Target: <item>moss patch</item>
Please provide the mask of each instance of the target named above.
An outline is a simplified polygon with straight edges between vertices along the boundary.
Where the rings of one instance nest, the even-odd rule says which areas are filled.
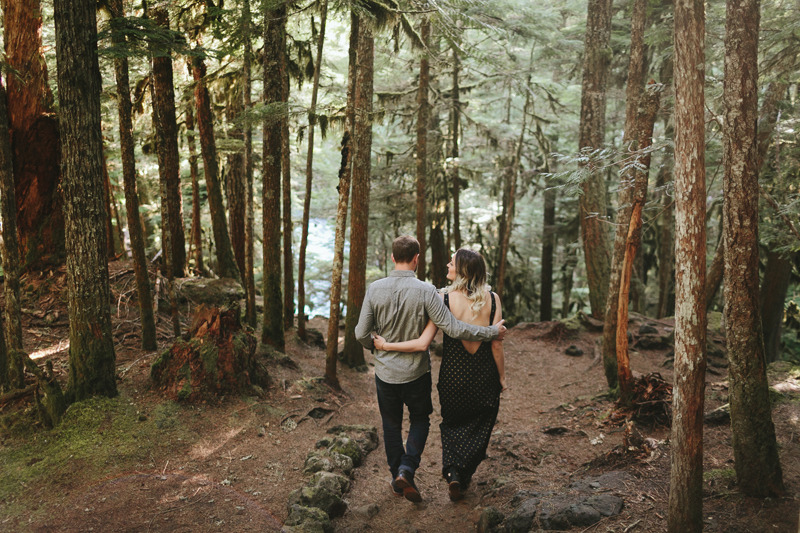
[[[735,470],[731,468],[729,469],[715,469],[707,471],[703,473],[703,477],[704,481],[716,480],[723,479],[731,479],[731,480],[736,478]]]

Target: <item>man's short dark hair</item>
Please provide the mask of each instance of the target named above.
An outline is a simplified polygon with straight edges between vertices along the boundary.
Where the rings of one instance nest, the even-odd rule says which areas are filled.
[[[409,235],[404,235],[394,239],[392,246],[392,252],[395,262],[403,264],[412,262],[415,256],[420,253],[420,245],[416,238]]]

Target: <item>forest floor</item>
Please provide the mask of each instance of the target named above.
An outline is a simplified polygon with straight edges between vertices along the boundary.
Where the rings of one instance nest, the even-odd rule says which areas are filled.
[[[278,531],[287,516],[286,503],[290,492],[303,486],[308,477],[302,473],[306,453],[336,424],[370,424],[380,428],[372,364],[363,374],[339,365],[340,393],[312,380],[324,373],[324,351],[305,344],[290,333],[286,353],[297,366],[270,366],[272,384],[263,397],[228,397],[216,404],[186,405],[168,401],[149,389],[150,365],[158,353],[139,350],[137,305],[130,299],[134,285],[128,266],[116,263],[111,266],[113,294],[117,303],[113,320],[120,394],[113,400],[92,400],[71,406],[60,428],[48,431],[32,425],[30,397],[0,407],[0,532],[159,532]],[[505,392],[486,460],[482,463],[464,500],[452,504],[441,477],[438,396],[435,389],[431,432],[416,479],[424,500],[417,505],[392,495],[382,444],[355,469],[346,513],[332,522],[337,532],[474,532],[483,508],[491,506],[509,515],[519,490],[566,492],[569,482],[618,470],[629,474],[611,491],[625,501],[621,514],[572,532],[666,532],[670,470],[668,428],[637,428],[660,443],[653,455],[621,452],[624,430],[609,416],[615,408],[607,398],[603,369],[594,356],[600,333],[583,328],[570,335],[547,335],[550,324],[521,324],[509,331],[505,344],[509,390]],[[710,532],[758,532],[797,533],[800,480],[800,369],[784,365],[781,372],[770,372],[770,381],[779,391],[773,412],[787,492],[783,498],[762,500],[743,496],[736,487],[729,424],[706,426],[704,436],[704,530]],[[37,361],[52,360],[59,378],[66,384],[68,339],[63,271],[25,279],[25,347]],[[631,351],[631,367],[640,374],[659,372],[671,383],[672,367],[662,367],[670,349]],[[721,406],[727,397],[727,369],[708,366],[705,411]],[[164,313],[159,322],[161,351],[169,346],[169,319]],[[672,322],[645,320],[664,336],[672,330]],[[326,320],[315,317],[308,326],[326,332]],[[567,356],[564,350],[572,344],[583,350],[583,356]],[[322,420],[304,415],[321,406],[327,414]],[[437,381],[440,359],[432,355],[433,383]],[[713,330],[709,335],[718,346],[725,343]],[[630,333],[637,337],[640,323],[631,322]]]

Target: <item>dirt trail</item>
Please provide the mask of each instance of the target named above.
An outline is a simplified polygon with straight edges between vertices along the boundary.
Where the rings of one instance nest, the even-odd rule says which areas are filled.
[[[136,317],[118,318],[118,364],[122,375],[120,405],[139,416],[139,450],[113,456],[115,420],[96,430],[103,435],[96,449],[113,448],[105,463],[90,469],[84,460],[54,467],[53,474],[29,482],[12,497],[0,499],[0,532],[158,532],[277,531],[287,515],[286,502],[290,492],[303,486],[307,478],[301,472],[307,452],[335,424],[370,424],[380,428],[372,366],[366,374],[339,367],[343,393],[335,393],[310,379],[324,372],[324,352],[292,339],[286,351],[298,367],[275,365],[269,369],[274,382],[264,398],[228,398],[219,405],[186,406],[173,404],[165,411],[163,401],[147,389],[149,366],[155,354],[143,354],[121,324]],[[474,532],[483,507],[492,506],[507,514],[518,490],[563,491],[567,483],[583,476],[622,468],[637,479],[618,492],[626,504],[621,514],[582,531],[666,532],[669,466],[668,445],[650,462],[628,456],[587,472],[585,464],[622,444],[622,429],[604,423],[612,406],[608,401],[592,399],[605,390],[602,365],[592,363],[598,333],[582,331],[572,338],[542,340],[538,329],[521,327],[511,330],[505,344],[509,390],[503,394],[500,412],[488,453],[463,501],[450,503],[440,473],[441,452],[437,396],[434,384],[434,408],[430,435],[416,479],[425,501],[417,505],[391,495],[382,443],[355,471],[346,514],[333,522],[336,532]],[[704,499],[705,531],[796,533],[800,484],[800,405],[796,400],[778,403],[774,411],[787,491],[786,498],[762,501],[743,497],[735,489],[729,426],[706,427],[705,439],[706,494]],[[666,350],[632,352],[632,369],[641,373],[660,371],[671,382],[672,370],[661,367]],[[709,374],[706,408],[718,407],[726,394],[724,368],[719,375]],[[27,328],[29,349],[58,345],[66,336],[66,327],[49,329],[49,337],[36,336]],[[21,444],[9,438],[0,448],[0,467],[10,463]],[[641,431],[659,441],[669,438],[667,429]],[[585,355],[571,358],[563,352],[571,343],[582,349]],[[66,353],[63,343],[48,356],[65,363]],[[326,410],[320,420],[304,416],[317,407]],[[309,326],[326,332],[325,320],[315,318]],[[437,381],[440,358],[433,356],[433,381]],[[667,333],[664,322],[657,324],[661,333]],[[562,427],[552,435],[543,430]]]

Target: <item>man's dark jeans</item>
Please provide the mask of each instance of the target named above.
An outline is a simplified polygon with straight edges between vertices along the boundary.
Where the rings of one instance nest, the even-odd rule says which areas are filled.
[[[399,468],[409,471],[413,475],[419,466],[430,428],[429,416],[433,411],[431,396],[431,374],[429,372],[414,381],[401,384],[392,384],[383,382],[376,375],[376,385],[379,408],[382,419],[385,449],[390,470],[393,478],[397,477]],[[405,449],[403,445],[402,432],[403,410],[404,405],[408,407],[409,412],[410,426]]]

